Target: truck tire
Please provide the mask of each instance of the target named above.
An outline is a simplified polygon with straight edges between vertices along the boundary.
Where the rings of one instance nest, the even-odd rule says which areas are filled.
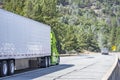
[[[3,77],[7,75],[8,71],[8,67],[6,66],[8,66],[7,61],[2,61],[1,63],[0,72],[0,76],[2,76]]]
[[[15,68],[15,64],[13,60],[9,60],[11,61],[8,61],[8,75],[10,75],[14,74]]]
[[[48,67],[48,57],[45,57],[45,67],[44,65],[45,68]]]
[[[60,56],[58,56],[58,59],[56,65],[59,65],[60,61]]]
[[[44,68],[48,67],[48,58],[47,57],[43,57],[41,61],[41,67]]]
[[[51,66],[51,61],[49,56],[48,59],[48,67]]]

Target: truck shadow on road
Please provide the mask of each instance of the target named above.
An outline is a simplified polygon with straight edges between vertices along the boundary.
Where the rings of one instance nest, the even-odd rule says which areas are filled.
[[[37,78],[41,78],[36,80],[42,80],[41,77],[48,76],[46,75],[51,74],[51,76],[56,76],[57,78],[58,75],[56,74],[62,75],[64,74],[57,73],[54,75],[54,71],[55,72],[59,71],[75,66],[71,64],[62,64],[54,66],[53,66],[46,68],[42,68],[34,70],[21,73],[10,76],[11,77],[4,78],[4,80],[35,80]],[[53,74],[52,75],[52,73],[53,73]],[[44,79],[43,78],[43,80],[44,80]],[[49,80],[49,79],[48,78],[48,80]]]

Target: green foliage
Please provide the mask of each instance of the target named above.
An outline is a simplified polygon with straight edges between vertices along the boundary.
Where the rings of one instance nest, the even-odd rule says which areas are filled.
[[[4,6],[3,4],[4,9],[5,9],[12,12],[22,15],[23,15],[23,11],[24,5],[25,0],[3,0]]]

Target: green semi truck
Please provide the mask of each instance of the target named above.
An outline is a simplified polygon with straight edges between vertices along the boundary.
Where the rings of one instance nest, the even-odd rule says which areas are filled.
[[[56,44],[56,40],[55,35],[53,31],[51,31],[51,54],[52,52],[51,57],[51,64],[53,65],[57,64],[58,65],[60,61],[60,57],[58,52]]]

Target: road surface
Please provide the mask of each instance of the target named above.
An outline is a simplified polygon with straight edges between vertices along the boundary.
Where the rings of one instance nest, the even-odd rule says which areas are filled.
[[[61,60],[60,65],[53,66],[46,68],[37,69],[35,70],[22,73],[16,74],[11,76],[3,77],[5,78],[0,78],[2,80],[101,80],[107,72],[110,69],[113,64],[115,60],[115,55],[113,54],[108,55],[94,54],[87,54],[89,55],[82,54],[82,55],[66,57],[61,57]]]

